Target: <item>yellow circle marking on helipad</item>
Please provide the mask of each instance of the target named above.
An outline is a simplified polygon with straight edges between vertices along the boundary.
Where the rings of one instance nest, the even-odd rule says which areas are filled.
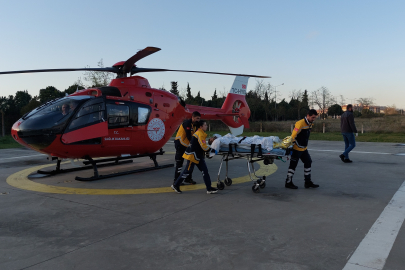
[[[38,170],[48,167],[53,166],[53,164],[49,165],[42,165],[26,169],[11,175],[6,180],[9,185],[21,189],[46,193],[65,194],[94,195],[117,195],[140,194],[152,194],[174,192],[170,187],[149,188],[139,189],[96,189],[80,188],[60,187],[38,183],[28,179],[28,176]],[[268,165],[264,165],[262,161],[258,162],[260,169],[256,171],[256,175],[261,176],[265,175],[266,176],[273,174],[277,170],[277,166],[274,164]],[[181,186],[182,191],[188,191],[202,189],[206,189],[205,184],[198,184],[194,185]],[[238,184],[251,181],[249,175],[231,179],[233,184]],[[212,179],[213,184],[215,185],[215,179]]]

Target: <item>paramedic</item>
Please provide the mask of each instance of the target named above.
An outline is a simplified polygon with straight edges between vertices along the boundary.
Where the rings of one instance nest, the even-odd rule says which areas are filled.
[[[195,126],[196,122],[200,121],[201,115],[197,110],[192,113],[192,118],[184,121],[182,125],[179,128],[174,142],[176,151],[175,158],[176,164],[174,178],[174,182],[177,180],[182,170],[184,160],[183,155],[186,149],[190,144],[191,139],[193,135],[196,131],[196,127]],[[184,182],[191,184],[197,184],[192,178],[191,172],[188,178]]]
[[[187,160],[186,166],[180,175],[171,187],[172,189],[178,193],[182,193],[180,189],[181,184],[188,176],[192,174],[195,165],[202,173],[203,177],[207,190],[207,194],[217,193],[217,189],[211,186],[211,181],[205,161],[204,157],[205,153],[211,149],[206,143],[206,139],[207,135],[205,132],[208,127],[206,121],[199,121],[194,124],[198,129],[193,135],[191,139],[190,144],[187,148],[183,156],[183,158]]]
[[[291,136],[294,141],[294,145],[286,180],[285,185],[286,188],[294,189],[298,188],[292,181],[299,159],[304,163],[304,177],[305,181],[304,188],[317,188],[320,186],[315,184],[311,181],[311,165],[312,161],[307,149],[307,147],[311,129],[314,121],[317,116],[316,110],[312,109],[308,111],[308,112],[306,117],[296,123]]]

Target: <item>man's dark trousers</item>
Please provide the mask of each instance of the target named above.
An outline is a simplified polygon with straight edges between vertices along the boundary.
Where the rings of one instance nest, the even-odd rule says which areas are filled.
[[[342,133],[344,139],[345,145],[345,152],[344,150],[343,154],[347,160],[348,158],[349,160],[349,152],[356,146],[354,133]]]
[[[174,181],[176,181],[179,177],[182,171],[182,167],[184,162],[183,154],[184,154],[187,148],[181,144],[179,140],[175,140],[175,150],[176,148],[175,160],[176,164],[174,177]],[[187,180],[191,179],[192,175],[192,173],[190,173],[187,178]]]

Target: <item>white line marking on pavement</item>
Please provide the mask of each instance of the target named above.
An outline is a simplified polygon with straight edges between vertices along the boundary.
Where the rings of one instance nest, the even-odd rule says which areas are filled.
[[[393,153],[374,152],[370,152],[356,151],[352,151],[349,153],[353,153],[370,154],[376,154],[389,155],[393,155]],[[343,151],[339,150],[321,150],[313,149],[309,149],[307,150],[314,151],[319,151],[323,152],[321,151],[328,152],[338,152],[343,153]]]
[[[358,270],[373,269],[382,270],[385,264],[393,245],[399,231],[405,218],[405,183],[405,181],[394,195],[389,203],[369,231],[343,269],[344,270]]]
[[[28,157],[43,156],[47,156],[44,154],[40,154],[38,155],[23,156],[17,157],[8,158],[4,158],[0,159],[0,161],[8,159],[15,159]]]

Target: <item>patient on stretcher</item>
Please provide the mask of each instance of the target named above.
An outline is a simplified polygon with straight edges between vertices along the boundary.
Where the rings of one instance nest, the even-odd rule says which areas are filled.
[[[222,150],[229,148],[229,144],[237,144],[238,148],[241,149],[251,150],[251,144],[259,145],[260,143],[262,149],[269,154],[272,150],[281,149],[285,149],[289,147],[292,143],[291,138],[288,137],[282,140],[277,136],[262,137],[256,135],[252,137],[236,137],[231,134],[229,134],[222,136],[218,134],[214,134],[214,137],[210,138],[209,142],[211,149],[210,156],[217,154]],[[276,153],[278,151],[272,151]]]

